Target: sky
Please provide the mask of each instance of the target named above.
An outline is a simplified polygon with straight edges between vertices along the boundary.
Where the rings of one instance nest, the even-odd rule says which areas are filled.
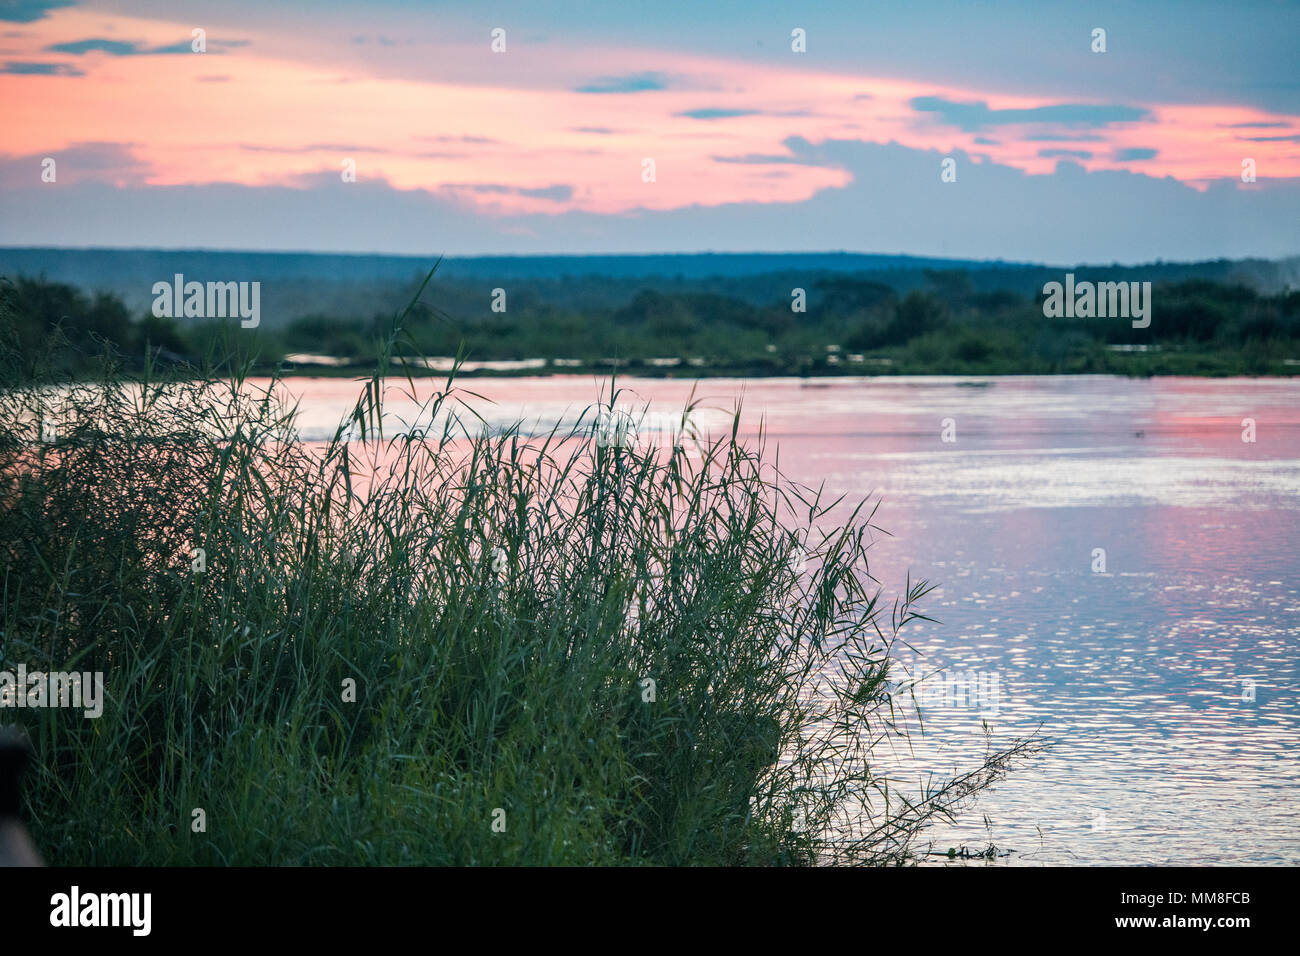
[[[1139,262],[1300,254],[1300,4],[1145,0],[1141,3],[729,2],[470,3],[133,0],[0,0],[0,245],[198,248],[447,254],[838,250],[1059,263]]]

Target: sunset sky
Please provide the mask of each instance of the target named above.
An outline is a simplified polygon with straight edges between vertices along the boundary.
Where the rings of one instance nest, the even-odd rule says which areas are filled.
[[[478,3],[0,0],[0,245],[135,246],[469,254],[492,253],[839,250],[1064,262],[1300,255],[1300,5],[1168,3]],[[955,159],[956,182],[941,182],[943,158]],[[1106,53],[1092,52],[1094,28],[1105,29]],[[205,30],[206,53],[191,50],[194,29]],[[791,50],[795,28],[806,34],[806,53]],[[1241,182],[1246,159],[1254,160],[1257,182]],[[55,182],[42,181],[44,159],[55,160]],[[504,30],[505,52],[492,51],[495,29]],[[357,182],[340,175],[350,159]]]

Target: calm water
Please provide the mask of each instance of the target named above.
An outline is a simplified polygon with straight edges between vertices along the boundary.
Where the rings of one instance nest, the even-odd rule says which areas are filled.
[[[696,420],[723,429],[738,397],[751,432],[762,419],[788,476],[839,494],[882,501],[875,522],[889,532],[873,548],[872,572],[890,593],[903,588],[906,571],[941,584],[926,606],[942,623],[912,626],[906,664],[927,674],[940,669],[956,684],[927,683],[926,734],[911,754],[888,758],[903,784],[971,765],[982,749],[981,720],[987,719],[999,742],[1040,728],[1056,744],[981,798],[957,827],[934,831],[935,844],[1013,847],[1012,864],[1300,863],[1300,557],[1300,381],[1025,377],[996,379],[706,380],[695,391],[708,407]],[[466,380],[465,385],[497,403],[475,406],[491,422],[549,425],[571,419],[600,395],[601,384],[583,376],[540,379]],[[291,389],[303,398],[305,437],[324,437],[357,394],[352,382],[295,379]],[[624,383],[653,409],[680,410],[692,386],[675,381],[629,380]],[[1256,442],[1243,442],[1243,418],[1255,420]],[[951,419],[953,442],[942,441],[944,419]],[[394,426],[405,409],[390,398]]]

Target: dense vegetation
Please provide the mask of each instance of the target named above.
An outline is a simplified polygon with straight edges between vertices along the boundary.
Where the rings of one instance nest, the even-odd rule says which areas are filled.
[[[1300,291],[1264,294],[1246,285],[1195,278],[1154,285],[1150,328],[1136,329],[1123,318],[1044,318],[1041,295],[988,288],[989,274],[921,269],[914,281],[889,283],[873,273],[824,274],[805,284],[806,311],[794,311],[790,292],[799,277],[781,274],[706,282],[576,279],[563,283],[532,280],[504,284],[504,311],[493,311],[493,286],[473,280],[439,281],[438,308],[417,307],[405,329],[413,353],[481,360],[548,359],[550,371],[618,367],[646,375],[1119,373],[1124,374],[1294,374],[1300,370]],[[386,328],[387,304],[411,290],[396,280],[376,293],[370,314],[353,305],[335,312],[313,300],[314,309],[246,330],[235,320],[175,320],[131,315],[120,299],[38,279],[19,278],[0,287],[16,325],[8,332],[21,354],[45,354],[52,333],[65,343],[64,365],[79,369],[106,344],[137,370],[150,350],[155,362],[196,361],[221,353],[252,357],[261,372],[281,367],[287,355],[335,356],[354,368],[367,364]],[[300,363],[299,370],[320,372],[324,367]],[[1107,279],[1105,271],[1091,270],[1092,279]]]
[[[725,433],[698,449],[645,447],[585,421],[544,436],[480,432],[452,381],[420,383],[425,413],[400,436],[377,432],[385,387],[417,388],[388,364],[401,331],[389,327],[373,374],[332,442],[313,447],[294,440],[294,412],[244,379],[192,368],[172,379],[124,380],[109,360],[78,384],[60,385],[64,358],[0,351],[11,387],[0,393],[0,667],[105,673],[108,697],[98,720],[62,709],[20,710],[38,755],[25,807],[41,852],[56,864],[905,863],[925,826],[992,782],[1028,745],[1014,745],[924,792],[904,795],[877,774],[872,749],[900,733],[908,692],[891,674],[890,647],[928,588],[917,583],[891,605],[872,587],[867,562],[869,516],[855,510],[832,523],[829,504],[775,475],[764,453]],[[136,329],[110,306],[67,299],[59,307],[89,304],[95,317],[63,331],[92,337]]]

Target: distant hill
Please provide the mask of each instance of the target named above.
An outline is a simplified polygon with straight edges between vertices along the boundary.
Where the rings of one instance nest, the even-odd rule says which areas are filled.
[[[1176,281],[1193,278],[1242,283],[1266,294],[1300,286],[1300,257],[1274,261],[1252,259],[1125,266],[1112,265],[1050,266],[1042,264],[830,252],[822,253],[501,256],[443,259],[436,280],[448,302],[481,298],[498,284],[557,308],[617,308],[629,302],[639,290],[716,292],[758,305],[789,297],[792,287],[810,287],[828,276],[869,272],[871,280],[904,292],[933,285],[936,272],[964,272],[969,289],[982,292],[1006,290],[1029,296],[1070,268],[1082,279]],[[195,281],[260,280],[264,321],[270,328],[309,313],[365,319],[400,307],[437,257],[134,249],[0,248],[0,275],[38,276],[120,296],[133,312],[150,308],[153,284],[179,273]]]
[[[93,249],[0,247],[0,275],[16,272],[32,275],[44,270],[49,278],[90,286],[96,283],[155,280],[175,271],[195,273],[213,271],[259,277],[264,281],[279,279],[306,279],[405,280],[428,269],[438,256],[242,252],[195,250]],[[758,254],[702,253],[697,254],[500,256],[444,259],[440,273],[449,278],[547,279],[568,276],[601,276],[615,278],[667,277],[697,279],[792,271],[843,272],[937,268],[973,270],[1022,266],[1027,264],[846,253],[780,253]]]

